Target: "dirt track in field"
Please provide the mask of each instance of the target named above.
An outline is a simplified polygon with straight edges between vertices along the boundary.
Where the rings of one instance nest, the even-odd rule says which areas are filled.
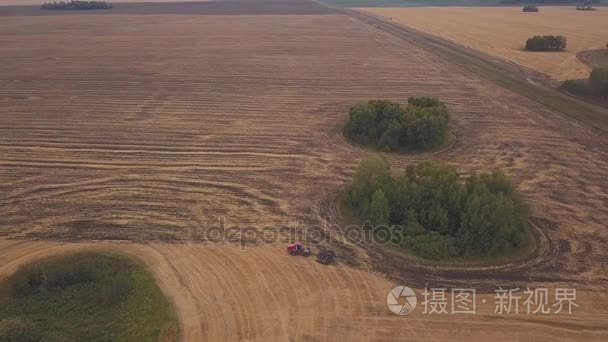
[[[607,285],[608,166],[608,136],[480,79],[423,50],[344,15],[259,15],[254,15],[97,15],[3,16],[0,25],[0,192],[0,234],[3,239],[85,241],[85,245],[50,242],[3,242],[2,259],[26,262],[40,247],[59,252],[103,241],[129,241],[117,246],[146,260],[184,316],[198,315],[182,323],[187,336],[263,338],[275,336],[327,339],[342,333],[354,336],[397,336],[395,325],[425,338],[453,339],[451,319],[425,321],[412,327],[387,314],[384,302],[389,286],[401,282],[411,285],[527,286],[564,285],[599,291]],[[453,114],[452,128],[460,139],[451,149],[429,158],[447,161],[466,173],[502,168],[512,176],[532,203],[541,250],[526,262],[494,267],[462,269],[430,268],[376,250],[337,244],[345,262],[338,267],[320,268],[311,260],[286,258],[282,248],[291,236],[282,232],[274,243],[237,253],[233,242],[210,242],[209,229],[225,216],[226,226],[285,227],[295,223],[322,225],[334,211],[334,199],[348,181],[358,161],[369,153],[347,143],[340,134],[349,105],[370,98],[404,99],[416,95],[435,95],[447,102]],[[238,284],[226,294],[266,292],[277,296],[262,308],[258,297],[240,305],[238,315],[226,307],[214,318],[222,303],[213,297],[225,284]],[[494,338],[509,339],[513,321],[486,317],[468,321],[458,336],[484,338],[478,327],[493,322]],[[289,278],[300,271],[310,291],[302,301],[306,309],[291,314],[285,293],[299,285]],[[530,320],[521,334],[542,326],[542,337],[574,333],[583,327],[552,327]],[[389,156],[396,171],[425,156]],[[343,296],[332,284],[366,284],[365,295],[355,288]],[[596,322],[606,318],[606,312],[595,306],[583,316]],[[585,329],[590,340],[605,332],[597,327]],[[319,310],[331,318],[329,323],[317,320]],[[345,309],[336,298],[349,298]],[[372,329],[368,335],[353,327]],[[296,333],[287,328],[301,323]],[[233,321],[223,326],[219,317]],[[281,326],[272,322],[282,316]]]

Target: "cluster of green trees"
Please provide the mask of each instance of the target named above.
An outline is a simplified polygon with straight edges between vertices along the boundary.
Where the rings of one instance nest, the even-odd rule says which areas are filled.
[[[583,10],[592,11],[596,9],[593,6],[591,1],[584,1],[583,4],[579,5],[577,5],[576,9],[579,10]]]
[[[410,97],[407,105],[385,100],[372,100],[357,105],[350,109],[349,119],[344,131],[348,138],[358,143],[374,147],[386,151],[426,150],[442,145],[449,137],[448,123],[450,116],[444,103],[435,98],[427,97]]]
[[[84,341],[99,340],[101,335],[106,340],[160,340],[158,335],[173,336],[176,341],[178,333],[175,316],[171,306],[147,271],[128,257],[102,253],[80,253],[56,257],[24,266],[9,278],[0,282],[0,341]]]
[[[525,12],[539,12],[539,8],[537,6],[533,5],[527,5],[523,7],[522,11]]]
[[[88,256],[87,257],[78,259],[73,259],[71,264],[52,263],[44,264],[35,264],[25,268],[11,278],[9,283],[12,295],[17,298],[66,289],[75,286],[81,286],[85,284],[97,282],[107,276],[107,270],[93,268],[93,266],[96,261]],[[107,287],[102,291],[95,293],[96,299],[100,305],[111,305],[118,302],[132,290],[128,279],[117,271],[115,277]]]
[[[566,37],[560,35],[556,36],[552,35],[537,35],[527,39],[525,46],[526,50],[535,51],[560,51],[566,48],[567,44],[567,40]]]
[[[104,9],[108,9],[113,8],[113,5],[108,3],[104,1],[82,1],[75,0],[67,2],[62,1],[58,2],[52,2],[44,3],[41,7],[41,9],[50,10],[87,10]]]
[[[393,178],[389,163],[380,156],[362,161],[355,174],[352,183],[342,198],[343,205],[359,218],[372,224],[374,230],[389,229],[391,233],[391,242],[407,248],[421,257],[438,260],[456,256],[467,257],[501,255],[519,247],[526,241],[526,229],[528,218],[528,210],[523,198],[514,187],[508,177],[499,172],[488,174],[475,174],[463,181],[454,168],[445,165],[427,162],[409,166],[404,174]]]
[[[587,96],[591,95],[603,98],[604,99],[608,99],[608,67],[594,67],[591,72],[588,80],[566,80],[562,85],[563,88],[577,95],[583,96]]]

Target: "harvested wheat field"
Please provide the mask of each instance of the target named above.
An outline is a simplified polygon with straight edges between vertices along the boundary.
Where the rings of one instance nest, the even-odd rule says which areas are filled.
[[[254,1],[255,15],[247,15],[237,0],[222,11],[239,15],[135,14],[110,14],[7,15],[0,6],[0,220],[0,279],[12,273],[18,265],[47,255],[83,249],[108,248],[139,257],[147,265],[178,310],[183,340],[313,340],[351,339],[392,340],[410,335],[414,340],[555,340],[560,338],[603,341],[608,333],[608,310],[606,306],[608,222],[608,135],[481,79],[420,48],[339,12],[305,0],[291,0],[288,7],[271,1]],[[452,113],[452,129],[459,139],[451,148],[433,155],[388,156],[396,171],[425,158],[446,161],[465,173],[501,168],[511,175],[532,204],[537,251],[527,259],[497,266],[456,268],[427,266],[371,246],[345,243],[336,226],[335,199],[348,182],[358,162],[371,152],[349,144],[341,134],[349,106],[372,97],[399,100],[418,95],[437,96],[446,102]],[[386,309],[387,291],[399,284],[415,287],[463,286],[489,290],[498,287],[577,287],[580,307],[570,316],[494,315],[492,306],[482,308],[477,315],[424,316],[419,312],[402,318]],[[322,266],[309,259],[285,255],[285,244],[293,239],[289,230],[306,237],[310,225],[321,226],[340,256],[338,265]],[[213,226],[250,228],[246,237],[231,229],[219,239]],[[271,241],[265,241],[257,234],[265,227],[282,228]]]
[[[585,310],[570,316],[566,314],[526,316],[495,316],[492,295],[479,295],[477,301],[487,300],[487,305],[480,304],[477,315],[423,315],[419,313],[406,316],[396,316],[386,309],[386,294],[395,285],[377,274],[347,267],[324,266],[303,258],[288,258],[280,250],[266,246],[244,251],[232,246],[219,247],[198,245],[158,244],[141,245],[125,244],[98,244],[0,241],[0,255],[6,263],[0,267],[0,278],[14,271],[19,265],[56,254],[82,250],[105,250],[118,251],[140,259],[155,276],[168,297],[176,304],[183,339],[187,341],[213,340],[218,341],[253,340],[268,341],[367,340],[392,341],[406,336],[414,340],[450,341],[455,340],[527,340],[531,336],[540,341],[571,340],[599,341],[606,336],[606,323],[605,310],[608,300],[604,293],[583,290],[578,293],[577,304]]]
[[[582,51],[604,48],[608,39],[605,34],[608,30],[608,10],[604,8],[593,11],[577,11],[574,6],[564,6],[558,7],[542,6],[539,13],[523,13],[520,7],[423,7],[401,8],[365,8],[361,10],[381,15],[406,26],[436,35],[492,55],[544,73],[558,80],[575,79],[588,77],[590,68],[576,58],[576,54]],[[526,39],[535,35],[564,35],[568,41],[567,50],[560,52],[529,52],[524,50]]]

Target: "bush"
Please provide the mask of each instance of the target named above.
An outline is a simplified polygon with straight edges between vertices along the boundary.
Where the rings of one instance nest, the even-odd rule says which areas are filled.
[[[81,1],[73,0],[75,1],[64,2],[62,1],[58,2],[54,2],[44,3],[41,7],[41,9],[50,10],[87,10],[106,9],[110,9],[114,6],[104,1]]]
[[[426,97],[408,99],[408,104],[404,106],[398,103],[385,100],[373,100],[353,106],[349,113],[349,120],[345,128],[345,135],[350,139],[358,143],[375,147],[387,151],[422,150],[427,150],[440,145],[444,142],[449,133],[448,128],[449,114],[445,105],[436,98]]]
[[[403,245],[411,250],[415,254],[421,257],[433,260],[439,260],[448,258],[457,255],[458,253],[456,248],[454,239],[449,236],[439,234],[435,232],[432,232],[427,234],[423,234],[413,237],[406,236],[404,239]]]
[[[364,221],[369,221],[374,227],[389,225],[393,234],[391,241],[396,242],[422,257],[433,259],[441,259],[453,256],[469,257],[504,254],[524,244],[528,212],[522,196],[518,193],[507,176],[499,172],[488,174],[474,174],[464,182],[453,167],[427,162],[409,166],[404,174],[398,177],[391,176],[390,166],[383,158],[375,157],[362,162],[354,175],[352,184],[343,197],[343,204]]]
[[[70,258],[70,263],[37,263],[24,268],[9,280],[9,285],[12,295],[16,297],[21,297],[30,295],[36,293],[63,289],[72,286],[91,282],[101,277],[101,270],[97,269],[95,265],[95,261],[89,258]]]
[[[595,10],[595,9],[590,1],[586,1],[581,5],[577,5],[576,9],[579,10],[591,11]]]
[[[608,98],[608,67],[595,67],[592,71],[589,78],[589,86],[591,90],[595,95],[603,97],[604,99]]]
[[[525,12],[539,12],[539,8],[537,6],[533,5],[527,5],[523,7],[522,11]]]
[[[416,107],[427,108],[435,107],[439,107],[444,105],[441,101],[436,98],[430,97],[411,97],[409,98],[408,99],[408,104]]]
[[[370,204],[370,221],[373,225],[378,226],[385,226],[389,224],[389,216],[390,212],[388,202],[382,189],[377,189],[372,196]]]
[[[525,46],[526,50],[535,51],[560,51],[566,48],[567,44],[567,38],[562,36],[545,35],[541,36],[537,35],[528,39]]]

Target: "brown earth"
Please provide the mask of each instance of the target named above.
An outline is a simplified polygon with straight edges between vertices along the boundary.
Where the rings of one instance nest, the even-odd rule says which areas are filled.
[[[608,204],[608,136],[481,79],[424,50],[345,15],[327,10],[327,15],[99,15],[5,16],[0,23],[0,187],[0,237],[13,240],[2,242],[0,275],[10,274],[15,266],[50,253],[100,246],[119,249],[143,258],[177,306],[187,339],[325,339],[339,337],[391,339],[408,334],[423,339],[537,339],[576,338],[598,341],[607,335],[605,302]],[[450,162],[465,173],[501,168],[510,174],[532,203],[539,249],[529,260],[499,266],[458,269],[424,266],[381,250],[346,243],[336,228],[323,231],[333,234],[333,244],[340,252],[340,266],[322,268],[309,259],[286,257],[283,250],[291,225],[299,235],[308,235],[303,226],[323,225],[335,217],[335,200],[361,158],[370,153],[347,143],[340,133],[350,105],[372,97],[399,100],[418,95],[438,96],[448,104],[458,142],[444,153],[427,156],[388,156],[397,171],[414,161],[429,158]],[[402,283],[413,286],[475,286],[488,290],[497,286],[574,286],[580,289],[585,304],[575,318],[474,316],[440,318],[419,316],[409,323],[387,311],[384,300],[391,286]],[[218,242],[210,227],[217,224],[222,216],[226,226],[250,227],[254,233],[265,227],[285,228],[270,244],[238,251],[239,232],[229,232],[237,241]],[[304,292],[296,306],[288,294],[294,289]],[[261,237],[252,234],[239,239],[262,245]],[[302,8],[318,6],[302,0]],[[117,239],[128,243],[101,243]]]
[[[36,5],[38,6],[45,2],[55,2],[52,0],[0,0],[0,6],[19,6]],[[158,0],[130,0],[126,1],[105,1],[113,4],[118,3],[126,3],[124,2],[133,3],[159,3],[175,2],[179,3],[190,2],[201,2],[206,0],[180,0],[176,1]]]

